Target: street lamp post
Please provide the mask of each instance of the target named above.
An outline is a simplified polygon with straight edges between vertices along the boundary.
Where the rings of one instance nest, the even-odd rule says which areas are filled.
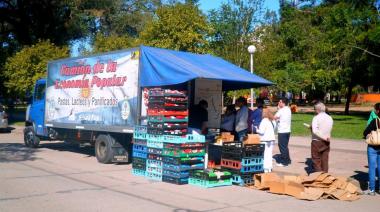
[[[253,54],[255,53],[256,49],[257,48],[253,45],[251,45],[248,47],[248,51],[250,55],[250,69],[252,75],[253,73]],[[253,89],[252,87],[250,92],[251,102],[251,110],[253,107]]]

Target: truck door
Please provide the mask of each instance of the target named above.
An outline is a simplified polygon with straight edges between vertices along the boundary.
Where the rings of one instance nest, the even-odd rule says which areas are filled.
[[[34,124],[36,134],[40,136],[46,136],[47,134],[46,130],[44,130],[45,126],[44,125],[44,119],[45,111],[44,113],[45,107],[45,94],[46,84],[45,82],[37,83],[34,90],[33,101],[30,108],[30,120],[32,120]]]

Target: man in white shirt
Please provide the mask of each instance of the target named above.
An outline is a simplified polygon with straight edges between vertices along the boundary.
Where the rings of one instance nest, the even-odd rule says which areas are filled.
[[[323,103],[317,103],[315,106],[315,112],[318,114],[313,118],[311,128],[312,132],[311,155],[313,164],[313,168],[315,172],[322,171],[328,173],[328,160],[329,156],[330,146],[331,133],[333,125],[333,119],[329,115],[325,113],[326,108]]]
[[[235,120],[235,130],[237,134],[238,138],[239,141],[242,142],[248,131],[248,115],[249,111],[247,105],[247,100],[243,97],[239,97],[236,101],[236,107],[237,105],[240,109],[237,112]]]
[[[291,127],[291,111],[289,107],[288,106],[288,99],[286,98],[281,98],[278,104],[279,109],[275,115],[275,119],[278,123],[278,144],[280,152],[279,162],[278,160],[277,166],[283,166],[281,167],[287,166],[292,163],[291,162],[291,161],[289,153],[288,145],[290,137]]]

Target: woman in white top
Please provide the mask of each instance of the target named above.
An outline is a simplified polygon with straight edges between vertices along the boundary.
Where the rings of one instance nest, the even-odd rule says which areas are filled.
[[[264,159],[264,172],[271,172],[272,168],[273,168],[272,163],[273,158],[272,157],[273,148],[275,140],[275,130],[276,122],[274,121],[274,117],[270,110],[266,108],[266,109],[263,110],[263,118],[259,126],[259,128],[257,128],[257,133],[259,134],[261,142],[265,144]]]

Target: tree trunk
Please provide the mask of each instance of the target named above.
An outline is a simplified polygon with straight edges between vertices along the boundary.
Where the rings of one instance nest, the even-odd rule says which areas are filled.
[[[352,92],[354,86],[353,85],[353,81],[352,78],[350,84],[349,82],[348,91],[346,97],[346,101],[344,114],[347,115],[349,115],[349,109],[351,100]]]

